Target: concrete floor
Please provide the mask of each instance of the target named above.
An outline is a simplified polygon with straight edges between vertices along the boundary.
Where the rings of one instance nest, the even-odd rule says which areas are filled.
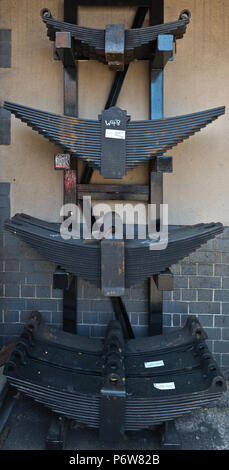
[[[229,389],[214,407],[204,408],[185,417],[177,419],[175,423],[181,439],[183,450],[229,450]],[[51,413],[43,407],[26,398],[20,397],[12,412],[8,423],[9,429],[8,435],[3,444],[2,450],[41,450],[45,448],[45,440],[50,423]],[[73,424],[68,433],[66,449],[75,450],[101,450],[105,449],[116,450],[160,450],[161,448],[159,435],[158,431],[147,431],[135,433],[128,433],[123,440],[117,445],[112,446],[103,444],[98,440],[98,432]]]

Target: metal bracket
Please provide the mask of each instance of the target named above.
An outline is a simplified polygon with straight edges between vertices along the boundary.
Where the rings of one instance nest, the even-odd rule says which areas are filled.
[[[116,25],[112,24],[106,26],[105,35],[105,56],[109,66],[110,70],[120,71],[124,71],[124,64],[125,42],[125,31],[123,25]]]
[[[51,419],[51,423],[48,432],[46,439],[46,450],[63,450],[65,446],[67,433],[67,421],[61,417],[60,417],[53,415]]]
[[[64,289],[68,290],[70,287],[70,286],[72,279],[72,275],[64,270],[65,269],[57,268],[55,272],[53,274],[53,289]]]
[[[172,173],[173,171],[173,157],[169,156],[158,156],[156,157],[151,159],[150,166],[151,164],[151,171],[156,172],[168,173]]]
[[[104,344],[103,364],[104,382],[100,392],[100,440],[108,442],[116,442],[123,438],[125,419],[125,401],[126,397],[125,378],[124,355],[124,340],[121,325],[116,321],[111,321],[107,328]]]
[[[55,50],[58,57],[63,63],[64,67],[75,67],[74,51],[73,49],[72,42],[72,38],[70,32],[61,31],[55,33]]]
[[[14,407],[19,400],[20,396],[20,392],[15,392],[15,389],[14,389],[6,383],[2,391],[1,390],[0,403],[0,439],[3,443],[7,435],[9,430],[8,423],[9,420]]]
[[[164,449],[177,449],[181,448],[181,441],[178,433],[175,426],[174,421],[167,421],[162,424],[161,429],[161,444]]]
[[[157,48],[154,59],[153,58],[152,64],[152,68],[157,69],[163,69],[169,60],[171,60],[171,59],[173,55],[173,51],[174,37],[175,36],[167,34],[169,35],[158,35],[157,44]]]
[[[173,273],[169,270],[171,269],[167,269],[163,272],[162,272],[158,275],[153,276],[154,281],[157,287],[160,291],[170,291],[174,290]]]
[[[126,173],[126,128],[127,122],[130,118],[125,111],[117,107],[112,107],[107,110],[104,110],[99,118],[102,122],[101,163],[101,175],[105,178],[122,178]]]
[[[102,291],[103,295],[112,297],[124,295],[125,291],[125,250],[124,241],[118,240],[111,240],[105,239],[101,241],[101,283]]]

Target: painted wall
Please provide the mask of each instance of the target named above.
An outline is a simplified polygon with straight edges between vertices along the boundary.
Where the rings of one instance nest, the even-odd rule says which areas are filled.
[[[191,23],[183,40],[177,42],[177,53],[175,61],[170,63],[166,69],[165,76],[165,116],[194,112],[226,104],[226,115],[222,117],[192,138],[171,151],[174,157],[174,171],[173,175],[165,177],[165,202],[169,202],[169,210],[171,221],[184,224],[218,220],[229,226],[229,213],[228,209],[229,197],[228,172],[229,168],[228,138],[229,112],[229,84],[228,80],[229,64],[229,50],[228,46],[229,34],[229,2],[225,0],[174,0],[166,2],[166,20],[172,20],[177,12],[184,8],[189,8],[192,14]]]
[[[190,8],[192,15],[191,23],[183,40],[177,41],[177,53],[174,61],[169,63],[165,72],[165,116],[189,113],[229,103],[229,84],[228,80],[229,58],[228,40],[229,36],[229,3],[225,0],[165,0],[165,21],[176,20],[182,8]],[[52,44],[46,36],[46,28],[39,16],[41,8],[49,7],[54,17],[63,18],[63,0],[0,0],[0,28],[12,28],[12,69],[0,69],[0,98],[34,107],[59,113],[63,112],[63,98],[62,65],[53,59]],[[225,225],[229,225],[229,213],[227,209],[229,194],[227,169],[229,169],[227,138],[228,114],[169,153],[174,156],[174,174],[165,176],[164,183],[165,202],[169,203],[170,222],[186,224],[214,220],[222,221]],[[58,220],[60,207],[63,199],[62,173],[53,170],[53,155],[58,149],[19,121],[12,117],[12,146],[0,147],[1,181],[11,182],[11,213],[24,212],[52,221]],[[96,118],[104,106],[114,75],[102,64],[95,62],[82,62],[79,66],[79,116]],[[148,62],[138,63],[131,63],[131,65],[118,102],[119,106],[127,109],[133,119],[143,119],[149,116]],[[80,8],[79,19],[80,24],[102,27],[111,22],[121,22],[130,27],[134,14],[134,9],[94,8]],[[130,172],[122,182],[147,183],[147,165]],[[101,182],[101,177],[95,172],[92,182]]]

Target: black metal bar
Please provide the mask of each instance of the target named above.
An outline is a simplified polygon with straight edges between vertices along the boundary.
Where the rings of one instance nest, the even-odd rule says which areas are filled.
[[[151,336],[161,334],[163,327],[163,294],[157,287],[152,277],[149,280],[149,335]],[[150,118],[153,119],[163,118],[163,68],[158,70],[157,72],[154,72],[152,63],[150,63]],[[150,198],[149,202],[152,204],[157,204],[156,213],[156,220],[160,220],[160,206],[163,202],[163,173],[161,172],[150,171]],[[164,0],[155,0],[151,2],[150,15],[150,25],[161,24],[164,22]],[[157,230],[158,228],[158,222],[157,224]]]
[[[151,26],[164,23],[164,0],[151,0],[150,3],[150,24]]]
[[[0,68],[10,68],[11,66],[11,30],[7,29],[0,29]]]
[[[89,166],[86,164],[84,167],[80,182],[80,184],[89,184],[90,181],[93,173],[93,168]]]
[[[162,291],[158,289],[155,283],[153,278],[149,278],[149,336],[157,335],[162,333],[163,323],[163,295]],[[156,211],[156,225],[158,231],[160,228],[160,205],[163,201],[163,173],[159,172],[154,172],[150,171],[150,203],[157,204]]]
[[[77,67],[75,63],[74,66],[69,66],[64,67],[64,114],[68,116],[73,116],[78,117],[78,107],[77,84]],[[68,22],[72,22],[73,24],[77,24],[77,5],[75,0],[64,0],[64,21]]]
[[[77,87],[78,83],[77,64],[69,62],[69,51],[65,49],[63,52],[64,74],[64,115],[78,117],[78,91]],[[70,284],[69,289],[64,289],[63,294],[63,330],[69,332],[76,333],[77,329],[77,277],[72,277]],[[77,162],[74,162],[76,168],[64,171],[64,204],[72,203],[76,205],[77,195]],[[76,24],[77,22],[77,5],[75,0],[64,0],[64,21]]]
[[[181,440],[179,434],[176,429],[174,421],[167,421],[162,424],[160,432],[161,432],[161,444],[164,449],[180,449],[181,447]]]
[[[66,440],[67,434],[67,421],[62,417],[53,414],[46,438],[46,450],[63,450],[65,447]]]
[[[0,145],[10,145],[11,143],[11,119],[10,115],[8,111],[1,107],[0,108]]]
[[[14,407],[18,400],[19,400],[20,394],[19,392],[15,393],[15,389],[14,391],[11,387],[9,388],[6,384],[7,390],[7,391],[6,395],[3,400],[3,403],[1,403],[0,414],[0,438],[2,437],[1,436],[4,432],[6,426]]]
[[[64,21],[75,24],[77,24],[77,6],[81,3],[77,0],[78,1],[73,0],[64,0]]]
[[[63,330],[67,332],[76,333],[77,331],[77,277],[72,275],[72,279],[71,279],[69,288],[64,290],[63,301]]]
[[[153,278],[149,278],[149,322],[148,326],[149,336],[154,336],[162,333],[163,323],[163,306],[162,302],[163,298],[162,295],[162,291],[159,290],[156,285]]]
[[[124,304],[121,297],[110,297],[115,314],[116,318],[120,323],[122,327],[123,333],[125,338],[133,338],[135,337],[133,331],[129,318],[129,317]]]

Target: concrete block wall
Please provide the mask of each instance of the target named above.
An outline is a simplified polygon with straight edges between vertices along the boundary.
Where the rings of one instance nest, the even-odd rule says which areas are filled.
[[[0,290],[0,347],[14,341],[23,329],[23,326],[32,310],[40,310],[46,322],[61,328],[62,318],[62,291],[52,289],[52,273],[56,266],[49,262],[42,257],[34,250],[27,246],[12,235],[3,230],[3,224],[5,219],[10,216],[10,183],[0,183]]]
[[[196,314],[208,335],[208,344],[219,365],[228,368],[229,364],[229,228],[225,228],[223,234],[212,240],[178,264],[171,267],[174,274],[174,290],[170,292],[164,292],[163,313],[164,331],[182,326],[189,314]],[[3,230],[3,222],[10,214],[10,183],[0,183],[0,316],[0,347],[16,340],[29,316],[31,310],[40,310],[46,322],[58,328],[62,328],[62,291],[52,289],[52,274],[56,266],[47,261],[35,251],[10,234]],[[103,337],[107,323],[114,317],[110,300],[102,296],[100,289],[78,278],[78,301],[77,305],[78,333],[86,336]],[[139,285],[127,289],[123,299],[131,321],[136,336],[147,336],[147,316],[148,306],[147,281]]]
[[[197,315],[208,336],[208,344],[216,359],[221,366],[228,368],[229,364],[229,228],[225,226],[223,234],[219,235],[186,258],[172,268],[174,275],[174,291],[164,293],[164,301],[163,303],[165,328],[179,327],[183,325],[188,314],[193,314]]]

